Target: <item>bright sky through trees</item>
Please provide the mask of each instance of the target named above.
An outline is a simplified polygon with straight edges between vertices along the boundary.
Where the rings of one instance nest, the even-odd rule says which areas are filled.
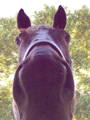
[[[81,6],[86,5],[89,7],[90,7],[90,0],[0,0],[0,17],[12,17],[16,16],[16,15],[20,8],[24,8],[26,12],[30,15],[33,15],[34,11],[40,10],[43,9],[43,5],[46,4],[50,6],[53,5],[54,5],[57,9],[60,4],[64,6],[67,6],[69,10],[72,10],[79,9]]]

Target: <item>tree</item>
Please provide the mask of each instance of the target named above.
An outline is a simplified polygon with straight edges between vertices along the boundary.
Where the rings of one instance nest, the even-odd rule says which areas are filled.
[[[53,19],[55,12],[56,11],[54,6],[48,7],[50,6],[44,5],[44,9],[38,12],[35,12],[34,15],[34,19],[33,23],[36,25],[40,25],[38,24],[43,25],[49,25],[49,26],[53,24],[52,21],[53,23]]]
[[[11,102],[12,104],[11,99],[11,94],[10,90],[11,86],[10,88],[11,84],[11,82],[9,81],[7,85],[2,85],[4,86],[0,85],[0,120],[11,120],[13,118],[12,113],[12,105]]]
[[[2,74],[4,78],[4,76],[9,77],[9,72],[10,74],[12,70],[10,69],[13,69],[15,65],[12,63],[17,63],[16,59],[17,55],[17,50],[15,44],[15,38],[18,32],[16,28],[16,23],[15,19],[11,18],[10,19],[8,18],[1,18],[0,21],[0,72],[1,76],[2,76]],[[0,78],[1,79],[3,77],[1,77]]]
[[[80,95],[78,99],[77,100],[76,114],[76,118],[80,120],[84,119],[85,120],[89,120],[90,118],[90,107],[89,103],[90,99],[90,45],[89,47],[90,43],[90,35],[89,37],[90,31],[90,9],[89,9],[85,6],[84,6],[79,10],[78,10],[73,13],[69,14],[69,18],[68,19],[69,23],[67,27],[71,34],[72,38],[71,47],[71,52],[74,63],[75,73],[76,77],[77,75],[78,80],[77,87],[80,92]],[[71,27],[72,26],[74,27]]]
[[[0,120],[10,120],[12,119],[11,110],[12,112],[12,107],[11,102],[12,104],[11,100],[12,102],[11,92],[10,92],[11,90],[13,78],[14,75],[17,62],[17,50],[15,46],[15,38],[18,32],[16,26],[16,22],[14,18],[0,18]]]

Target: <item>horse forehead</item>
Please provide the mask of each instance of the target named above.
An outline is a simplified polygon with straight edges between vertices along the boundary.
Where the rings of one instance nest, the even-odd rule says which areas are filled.
[[[40,25],[36,26],[32,26],[27,29],[28,34],[29,33],[33,33],[43,31],[55,30],[53,29],[55,28],[46,26]]]

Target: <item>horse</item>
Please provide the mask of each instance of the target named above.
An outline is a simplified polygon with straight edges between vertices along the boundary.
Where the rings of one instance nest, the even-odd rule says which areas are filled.
[[[13,109],[15,120],[72,120],[74,107],[74,82],[72,70],[71,60],[69,52],[69,47],[70,37],[69,33],[65,31],[66,21],[67,21],[65,9],[60,5],[57,10],[54,17],[53,24],[51,27],[42,25],[32,26],[29,18],[22,8],[20,10],[17,15],[17,26],[20,32],[17,36],[16,38],[16,42],[19,48],[19,64],[16,71],[13,83]]]

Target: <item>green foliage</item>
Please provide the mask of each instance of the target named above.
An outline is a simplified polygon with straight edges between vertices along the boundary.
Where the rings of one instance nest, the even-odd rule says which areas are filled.
[[[3,86],[0,85],[0,120],[12,120],[13,116],[12,115],[12,109],[11,102],[12,104],[11,97],[10,89],[11,87],[10,88],[11,84],[9,84],[9,81],[7,85]]]
[[[75,12],[70,14],[68,20],[68,27],[67,27],[71,34],[72,38],[71,46],[74,46],[71,49],[72,55],[76,68],[79,67],[81,67],[78,69],[87,69],[90,68],[90,58],[89,60],[90,56],[90,45],[89,47],[90,41],[90,35],[89,37],[90,31],[90,10],[85,6],[83,6],[80,10],[76,11]],[[88,64],[88,68],[87,67]]]
[[[75,80],[77,84],[76,101],[76,111],[75,116],[76,120],[90,120],[90,9],[85,6],[82,7],[82,8],[72,13],[66,9],[68,17],[68,21],[67,23],[66,30],[70,32],[71,37],[70,50],[73,62],[74,74],[76,80]],[[17,49],[15,43],[15,38],[18,33],[18,31],[16,27],[16,20],[13,18],[1,18],[0,21],[0,120],[12,120],[12,109],[11,104],[12,102],[11,89],[13,77],[17,63]],[[49,7],[46,5],[45,5],[43,10],[39,11],[40,12],[35,12],[34,16],[34,20],[33,22],[35,25],[40,24],[49,25],[49,26],[53,24],[53,19],[55,12],[56,11],[54,6]]]
[[[89,120],[90,118],[90,35],[89,37],[90,31],[90,9],[89,9],[85,6],[83,6],[80,10],[76,11],[73,13],[69,13],[68,21],[68,25],[67,28],[70,32],[72,37],[71,48],[71,52],[74,65],[75,74],[77,77],[78,78],[77,83],[77,87],[80,93],[80,95],[78,98],[77,96],[76,115],[77,120]]]
[[[89,93],[85,91],[84,92],[80,92],[79,96],[77,97],[76,104],[76,115],[75,113],[76,120],[89,120],[90,118],[90,93]]]
[[[14,68],[17,62],[16,60],[17,54],[17,50],[15,46],[15,38],[18,32],[17,33],[16,25],[16,21],[12,18],[1,18],[0,21],[0,75],[4,77],[6,79],[5,77],[9,77],[9,76],[13,71]],[[2,78],[1,76],[0,79]],[[15,64],[13,64],[14,62]]]
[[[54,6],[48,7],[50,6],[45,5],[43,10],[39,11],[40,12],[35,12],[34,19],[33,23],[36,25],[40,25],[38,24],[43,25],[49,25],[49,26],[53,24],[52,22],[54,21],[52,21],[55,13],[55,7]]]
[[[13,79],[12,75],[13,77],[15,70],[17,62],[16,57],[17,59],[17,50],[15,46],[15,38],[18,32],[16,28],[16,22],[14,18],[1,18],[0,21],[0,120],[10,120],[12,119],[11,110],[12,112],[11,102],[12,104],[11,99],[11,92],[10,92],[12,84],[11,86],[10,81],[11,83]]]

